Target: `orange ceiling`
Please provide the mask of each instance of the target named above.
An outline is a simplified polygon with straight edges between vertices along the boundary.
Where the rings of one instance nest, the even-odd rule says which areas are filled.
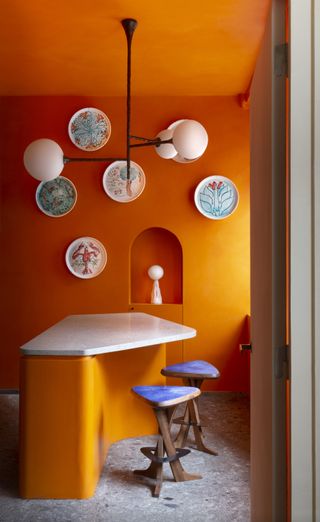
[[[269,0],[91,0],[5,0],[1,7],[0,62],[1,72],[0,95],[61,95],[120,96],[126,93],[126,40],[120,21],[128,16],[138,19],[138,26],[133,38],[132,53],[132,95],[184,95],[233,95],[245,92],[250,82],[268,10]]]

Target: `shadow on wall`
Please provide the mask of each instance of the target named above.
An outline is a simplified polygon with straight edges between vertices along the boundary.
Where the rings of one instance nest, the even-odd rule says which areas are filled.
[[[13,497],[17,497],[19,493],[19,474],[18,470],[19,438],[19,395],[0,395],[0,491],[6,492],[5,494]]]
[[[240,344],[250,344],[250,316],[246,315],[241,324],[240,329],[239,340],[234,349],[228,362],[228,365],[232,373],[237,371],[239,378],[239,390],[246,393],[250,393],[250,351],[240,351]]]
[[[218,343],[219,347],[224,346],[226,350],[212,351],[205,359],[219,369],[220,373],[220,377],[215,380],[205,380],[203,384],[203,390],[221,392],[230,391],[234,391],[234,385],[236,381],[237,392],[248,394],[250,393],[250,351],[240,351],[240,344],[250,344],[250,318],[247,314],[233,330],[228,332],[228,336],[224,336],[221,344]]]

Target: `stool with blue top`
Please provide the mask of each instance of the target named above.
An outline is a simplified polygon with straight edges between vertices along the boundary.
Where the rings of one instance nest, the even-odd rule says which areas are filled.
[[[162,375],[173,377],[178,377],[182,379],[185,386],[189,386],[196,387],[200,389],[202,384],[205,379],[215,379],[219,378],[220,374],[217,368],[208,362],[200,360],[195,360],[176,364],[165,367],[161,371]],[[186,444],[189,431],[192,425],[195,439],[196,449],[217,456],[216,452],[206,447],[203,441],[203,433],[197,400],[187,402],[184,414],[182,417],[174,419],[172,422],[182,425],[174,441],[175,447],[183,449]]]
[[[153,409],[158,423],[159,433],[159,437],[156,447],[147,447],[141,448],[141,452],[151,460],[151,463],[147,469],[143,470],[135,470],[134,473],[140,475],[151,478],[155,480],[155,485],[152,494],[155,497],[159,497],[162,484],[163,468],[163,463],[169,462],[175,481],[179,482],[193,480],[202,478],[200,475],[190,474],[185,471],[179,459],[191,451],[175,447],[170,431],[171,417],[177,405],[188,401],[193,402],[201,393],[199,387],[179,386],[136,386],[131,389],[138,397],[148,403]]]

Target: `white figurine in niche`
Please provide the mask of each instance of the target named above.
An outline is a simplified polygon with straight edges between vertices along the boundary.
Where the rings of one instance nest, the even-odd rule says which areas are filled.
[[[154,281],[152,290],[151,295],[151,303],[154,304],[162,304],[162,298],[159,284],[159,280],[163,277],[164,273],[164,271],[162,267],[158,265],[152,265],[148,270],[148,274],[150,278]]]

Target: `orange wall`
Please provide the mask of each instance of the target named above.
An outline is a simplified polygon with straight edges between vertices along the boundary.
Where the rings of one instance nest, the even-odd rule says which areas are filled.
[[[65,217],[53,219],[38,211],[34,196],[38,182],[27,174],[22,163],[23,150],[32,140],[42,137],[52,138],[60,144],[66,155],[81,156],[88,154],[74,147],[68,138],[67,129],[69,118],[81,107],[97,107],[106,112],[112,122],[112,134],[108,144],[94,155],[106,156],[125,155],[125,98],[51,97],[12,97],[1,99],[2,232],[1,281],[2,286],[0,387],[18,387],[19,346],[68,314],[127,311],[129,307],[129,284],[130,278],[129,255],[132,242],[145,228],[162,227],[173,232],[181,242],[183,253],[183,322],[198,329],[198,337],[184,342],[184,358],[203,358],[217,365],[223,376],[213,385],[220,390],[246,390],[248,386],[247,358],[239,354],[238,343],[245,315],[249,312],[249,114],[240,108],[235,97],[136,98],[132,100],[132,133],[152,137],[171,122],[184,117],[196,119],[203,123],[209,133],[209,147],[201,159],[187,166],[163,160],[150,148],[134,151],[132,157],[145,171],[147,182],[142,196],[130,204],[119,204],[108,198],[102,188],[103,164],[70,164],[62,173],[74,182],[78,191],[78,200],[75,209]],[[240,201],[237,211],[228,219],[214,222],[203,217],[194,206],[193,193],[200,180],[212,174],[219,174],[232,178],[240,191]],[[92,280],[81,280],[71,275],[65,266],[64,255],[66,248],[73,239],[86,235],[95,237],[104,243],[108,253],[108,264],[103,273]]]

